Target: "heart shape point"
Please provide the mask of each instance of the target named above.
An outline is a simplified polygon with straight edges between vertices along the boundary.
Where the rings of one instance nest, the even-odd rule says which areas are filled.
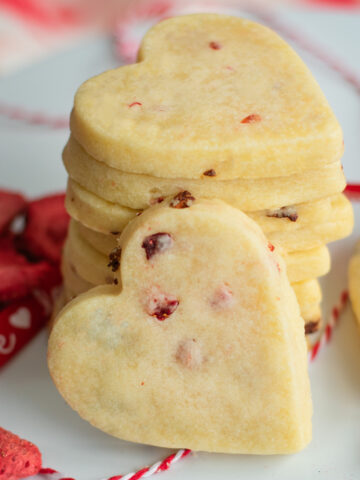
[[[119,277],[122,288],[111,286],[98,287],[72,301],[58,316],[49,340],[48,359],[50,372],[57,387],[67,402],[86,420],[108,433],[127,440],[166,447],[186,447],[197,450],[237,453],[291,453],[304,448],[311,438],[311,408],[304,326],[294,292],[290,286],[282,258],[269,248],[267,240],[256,223],[240,211],[218,200],[194,200],[188,208],[173,208],[171,198],[149,209],[129,223],[121,237],[122,256]],[[148,258],[144,244],[161,232],[163,243]]]
[[[217,14],[201,14],[171,18],[156,25],[144,37],[139,53],[138,63],[108,71],[85,82],[76,94],[71,120],[72,134],[93,157],[123,171],[169,178],[202,178],[210,173],[217,179],[286,176],[322,166],[340,159],[343,149],[341,129],[319,87],[310,72],[298,56],[277,34],[265,27],[248,20]]]

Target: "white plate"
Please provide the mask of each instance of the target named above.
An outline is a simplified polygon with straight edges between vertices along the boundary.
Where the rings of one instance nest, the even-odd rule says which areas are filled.
[[[360,446],[360,337],[349,307],[334,334],[333,340],[321,353],[310,369],[314,406],[313,429],[313,441],[305,451],[295,455],[284,457],[195,454],[181,461],[168,472],[160,474],[162,479],[189,480],[250,478],[254,480],[274,479],[279,480],[310,480],[314,479],[347,480],[360,478],[359,450]],[[37,444],[43,453],[44,464],[79,480],[93,480],[134,470],[163,458],[170,451],[120,441],[104,434],[89,425],[66,405],[51,382],[46,367],[46,334],[44,331],[20,354],[0,372],[0,424]],[[115,64],[109,38],[95,38],[94,39],[14,75],[0,80],[0,101],[59,115],[67,115],[71,107],[74,91],[81,81]],[[28,126],[0,118],[0,185],[22,190],[32,196],[65,188],[66,176],[60,160],[60,153],[69,132]],[[359,47],[360,43],[359,14],[327,13],[314,13],[304,10],[282,11],[282,18],[291,22],[340,57],[360,75]],[[346,150],[344,165],[349,182],[360,181],[360,134],[359,97],[339,76],[308,55],[303,55],[328,97],[344,129]],[[345,286],[347,262],[356,239],[360,234],[360,205],[355,205],[357,226],[353,236],[332,246],[333,270],[324,280],[324,311],[328,312]]]

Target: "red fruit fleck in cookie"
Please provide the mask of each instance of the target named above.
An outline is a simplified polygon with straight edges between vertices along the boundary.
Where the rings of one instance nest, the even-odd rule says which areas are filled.
[[[320,324],[320,317],[318,320],[314,321],[310,321],[305,324],[305,334],[308,335],[315,332],[319,330]]]
[[[182,191],[175,196],[170,203],[170,207],[179,209],[188,208],[192,205],[195,200],[195,196],[194,198],[189,191]]]
[[[120,265],[121,253],[121,249],[120,247],[116,247],[110,252],[109,257],[109,262],[107,266],[111,268],[113,272],[115,272],[119,269]]]
[[[17,480],[37,474],[41,468],[42,462],[41,453],[35,445],[0,427],[0,480]]]
[[[209,43],[209,47],[214,50],[218,50],[222,48],[222,47],[219,43],[215,41],[212,41]]]
[[[21,238],[22,245],[25,250],[36,258],[49,260],[54,263],[58,263],[60,261],[63,244],[67,234],[69,218],[64,206],[65,194],[55,194],[30,202],[28,207],[26,227]]]
[[[212,177],[216,176],[216,171],[214,169],[210,169],[206,171],[203,174],[203,175]]]
[[[268,247],[271,252],[273,252],[275,249],[274,245],[272,243],[268,242]]]
[[[186,339],[180,343],[177,350],[175,355],[176,361],[186,368],[193,369],[201,365],[202,361],[202,357],[201,350],[198,343],[197,344],[196,339]]]
[[[295,207],[289,206],[285,206],[275,210],[268,210],[266,214],[266,216],[270,217],[281,218],[287,218],[291,221],[294,222],[298,219],[298,215],[297,211]]]
[[[145,238],[141,247],[145,249],[147,261],[148,260],[155,254],[161,253],[169,249],[173,245],[173,240],[170,234],[161,232],[149,236]]]
[[[158,197],[151,199],[149,203],[151,204],[149,205],[154,205],[160,203],[162,203],[164,201],[164,197],[163,196],[159,196],[161,197]]]
[[[133,102],[127,106],[129,107],[127,108],[131,108],[135,106],[142,106],[142,103],[135,101],[137,102]]]
[[[217,288],[214,293],[210,301],[211,305],[214,309],[218,309],[220,310],[224,309],[231,308],[234,303],[233,293],[228,284],[224,283]]]
[[[242,124],[249,124],[256,123],[261,121],[261,116],[257,114],[250,114],[242,120],[241,121]]]
[[[0,190],[0,234],[3,234],[7,228],[11,223],[16,216],[25,211],[27,204],[26,200],[21,194],[14,192],[4,190]]]
[[[162,293],[158,287],[154,287],[151,291],[147,299],[146,310],[149,315],[155,317],[159,320],[162,321],[169,317],[170,315],[174,313],[178,306],[179,302],[175,296],[167,294]]]

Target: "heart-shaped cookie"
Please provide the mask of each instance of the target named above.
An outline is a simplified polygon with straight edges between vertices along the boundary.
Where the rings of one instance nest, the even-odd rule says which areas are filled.
[[[265,27],[245,19],[213,14],[201,14],[173,18],[159,23],[146,34],[139,51],[139,63],[110,70],[87,81],[79,89],[76,95],[71,120],[71,132],[91,156],[124,171],[170,178],[201,178],[205,175],[216,175],[217,179],[245,177],[259,177],[284,176],[316,168],[340,159],[343,149],[341,129],[318,85],[300,58],[277,34]]]
[[[106,200],[117,203],[132,209],[144,209],[156,202],[157,198],[174,195],[180,191],[187,190],[191,192],[198,198],[218,198],[244,211],[255,211],[265,209],[277,209],[287,205],[315,201],[330,195],[343,191],[346,185],[344,174],[339,161],[330,163],[317,169],[313,168],[301,173],[296,173],[292,175],[267,178],[238,179],[219,181],[213,179],[212,177],[192,180],[183,178],[172,179],[129,173],[110,167],[88,155],[78,142],[73,141],[71,137],[63,152],[64,165],[70,177],[79,183],[86,189]]]
[[[295,452],[305,447],[311,436],[311,404],[303,323],[295,296],[287,278],[285,264],[272,248],[256,223],[240,211],[217,200],[195,200],[187,194],[149,208],[126,226],[121,238],[122,252],[120,272],[122,287],[108,286],[98,287],[72,301],[59,315],[49,340],[48,361],[50,372],[57,387],[65,399],[85,420],[108,433],[127,440],[166,447],[183,447],[208,451],[267,454]]]

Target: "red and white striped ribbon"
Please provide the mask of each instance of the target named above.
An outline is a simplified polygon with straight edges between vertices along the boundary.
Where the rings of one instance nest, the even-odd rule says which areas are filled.
[[[188,449],[181,449],[176,452],[171,454],[161,461],[159,461],[150,466],[145,467],[135,472],[131,472],[127,474],[123,475],[117,475],[108,477],[101,480],[137,480],[149,477],[153,475],[170,469],[175,463],[189,455],[192,451]],[[37,475],[41,475],[45,480],[75,480],[71,477],[67,477],[57,471],[50,468],[42,468]]]
[[[320,335],[318,339],[311,347],[308,353],[309,362],[313,362],[318,356],[321,351],[325,345],[329,343],[332,337],[334,329],[338,323],[341,315],[344,311],[347,305],[348,299],[348,292],[344,290],[341,294],[338,304],[333,307],[330,313],[328,320],[326,324],[321,331]]]

